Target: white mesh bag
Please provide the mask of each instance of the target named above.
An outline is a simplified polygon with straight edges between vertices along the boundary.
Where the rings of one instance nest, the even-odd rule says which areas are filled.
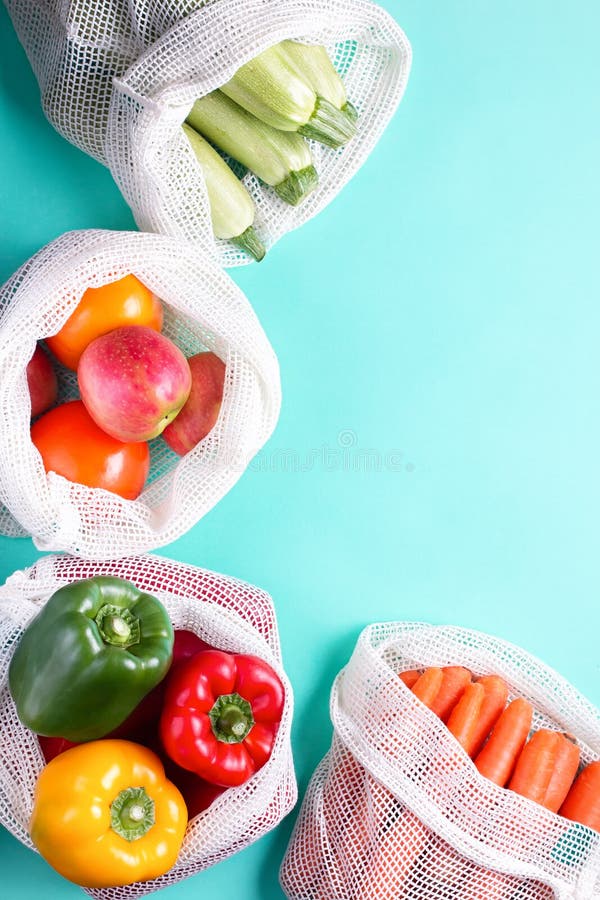
[[[421,667],[461,664],[476,674],[500,674],[510,687],[510,697],[523,696],[535,706],[534,727],[558,728],[576,736],[584,763],[600,758],[600,712],[554,671],[516,646],[474,631],[410,623],[389,623],[370,626],[362,632],[350,661],[335,681],[330,702],[334,733],[331,749],[314,773],[281,870],[281,883],[289,900],[541,900],[547,898],[583,900],[600,897],[600,834],[571,822],[484,778],[439,718],[415,697],[398,677],[400,671]]]
[[[108,166],[142,230],[162,232],[192,240],[230,266],[250,261],[248,257],[229,243],[213,239],[202,175],[180,126],[196,100],[228,81],[238,67],[281,39],[292,38],[326,45],[347,86],[348,94],[360,113],[358,135],[343,149],[335,151],[314,144],[314,161],[321,178],[319,188],[297,209],[286,205],[248,173],[243,180],[256,203],[256,230],[267,246],[320,211],[342,188],[372,151],[401,99],[409,73],[411,53],[407,38],[387,12],[367,0],[214,0],[205,4],[200,0],[62,0],[4,0],[40,84],[44,111],[51,122],[65,137]]]
[[[165,236],[123,232],[82,231],[64,234],[31,258],[0,290],[0,533],[10,535],[31,534],[38,549],[61,550],[92,559],[113,558],[142,552],[170,543],[196,523],[235,483],[274,429],[280,408],[280,385],[277,359],[245,295],[217,265],[191,245]],[[69,317],[86,288],[114,281],[132,272],[162,300],[165,312],[163,332],[189,356],[204,349],[214,351],[226,364],[225,388],[219,418],[211,433],[184,457],[177,456],[160,437],[151,442],[151,475],[137,500],[125,500],[117,494],[76,484],[52,472],[46,475],[40,455],[30,440],[30,403],[25,372],[37,340],[55,334]],[[76,375],[59,366],[61,387],[59,401],[76,396]]]
[[[169,612],[174,628],[192,631],[203,640],[228,652],[257,654],[275,669],[284,684],[286,696],[284,711],[270,760],[244,785],[226,790],[204,811],[190,820],[176,866],[158,879],[121,888],[87,891],[93,896],[107,900],[136,897],[180,881],[232,855],[274,828],[293,807],[297,795],[290,740],[293,699],[290,685],[283,669],[275,613],[271,597],[260,589],[234,579],[156,556],[136,557],[116,562],[91,562],[71,557],[47,556],[31,568],[12,575],[0,589],[0,823],[29,848],[33,847],[28,831],[36,780],[45,762],[36,736],[20,723],[8,688],[8,667],[13,650],[25,627],[59,586],[104,573],[123,578],[160,599]]]

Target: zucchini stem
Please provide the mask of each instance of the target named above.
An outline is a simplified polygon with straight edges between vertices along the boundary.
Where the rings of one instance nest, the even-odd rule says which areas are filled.
[[[290,205],[296,206],[310,193],[318,186],[318,173],[312,164],[299,171],[291,171],[287,177],[281,182],[273,187],[280,198]]]
[[[309,139],[315,140],[335,149],[348,142],[356,134],[356,128],[354,123],[348,115],[334,106],[330,102],[319,96],[316,102],[314,111],[309,121],[298,129],[298,133]]]
[[[253,226],[249,226],[245,231],[238,235],[230,238],[230,242],[251,255],[256,261],[260,262],[264,257],[266,253],[266,248],[259,238]]]

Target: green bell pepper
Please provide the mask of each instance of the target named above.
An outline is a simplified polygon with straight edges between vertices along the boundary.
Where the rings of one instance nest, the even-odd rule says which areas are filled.
[[[74,742],[94,740],[109,734],[125,720],[147,693],[161,681],[171,665],[174,635],[167,611],[157,599],[124,580],[107,576],[98,576],[87,580],[77,581],[56,591],[25,631],[13,655],[9,669],[9,686],[21,722],[39,735],[59,736]]]

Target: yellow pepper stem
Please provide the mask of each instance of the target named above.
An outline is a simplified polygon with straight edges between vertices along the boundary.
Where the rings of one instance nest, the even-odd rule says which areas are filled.
[[[120,791],[111,805],[111,828],[119,835],[128,841],[134,841],[144,836],[155,823],[155,811],[154,802],[148,795],[143,787],[131,788]]]

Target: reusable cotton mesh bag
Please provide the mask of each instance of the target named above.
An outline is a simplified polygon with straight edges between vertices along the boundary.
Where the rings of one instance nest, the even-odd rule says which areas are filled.
[[[544,727],[570,732],[576,737],[584,764],[600,757],[600,712],[559,675],[521,649],[487,635],[458,628],[408,623],[370,625],[361,635],[351,659],[334,684],[330,703],[335,735],[330,750],[313,775],[281,871],[281,883],[289,900],[541,900],[547,898],[586,900],[600,896],[600,834],[568,820],[482,777],[443,722],[419,701],[397,676],[400,671],[430,666],[461,665],[478,675],[498,673],[509,685],[510,697],[523,696],[535,706],[533,729]]]
[[[249,173],[243,179],[256,204],[256,230],[267,246],[314,215],[330,202],[363,163],[379,139],[401,98],[409,73],[411,53],[407,38],[387,12],[365,0],[180,0],[4,0],[40,84],[44,111],[52,124],[69,140],[108,166],[142,230],[162,232],[192,240],[229,266],[249,262],[249,257],[229,243],[213,239],[205,188],[200,169],[180,127],[196,100],[228,81],[240,66],[271,45],[289,37],[325,45],[346,83],[348,94],[360,114],[357,136],[344,148],[335,152],[314,143],[312,155],[321,180],[318,189],[297,209],[287,205]]]
[[[170,543],[196,523],[234,484],[275,427],[280,407],[280,386],[277,359],[245,296],[224,272],[192,246],[164,236],[124,232],[84,231],[63,234],[28,261],[0,290],[0,533],[10,535],[31,534],[38,549],[61,550],[93,559],[112,558],[142,552]],[[165,312],[163,331],[188,357],[205,349],[215,352],[226,364],[225,388],[219,418],[213,430],[191,452],[179,458],[160,437],[151,442],[151,475],[137,500],[125,500],[117,494],[71,482],[53,472],[45,473],[41,457],[30,438],[30,402],[25,370],[37,341],[56,333],[72,313],[86,288],[114,281],[132,272],[162,300]],[[76,374],[61,368],[59,401],[76,397]]]
[[[88,891],[92,896],[108,900],[140,896],[184,879],[239,851],[275,827],[292,808],[296,799],[296,785],[290,746],[290,733],[293,704],[291,687],[283,670],[275,614],[271,598],[263,591],[241,581],[156,556],[136,557],[121,561],[91,562],[73,558],[48,556],[28,570],[15,572],[0,589],[0,824],[31,849],[28,825],[32,812],[34,787],[45,762],[36,736],[19,722],[8,687],[8,667],[12,653],[24,629],[54,592],[71,581],[106,574],[123,578],[160,599],[170,614],[174,628],[192,631],[206,642],[227,651],[258,655],[274,668],[284,684],[286,696],[284,712],[270,759],[246,784],[223,792],[209,808],[190,820],[176,866],[158,879],[121,888]]]

